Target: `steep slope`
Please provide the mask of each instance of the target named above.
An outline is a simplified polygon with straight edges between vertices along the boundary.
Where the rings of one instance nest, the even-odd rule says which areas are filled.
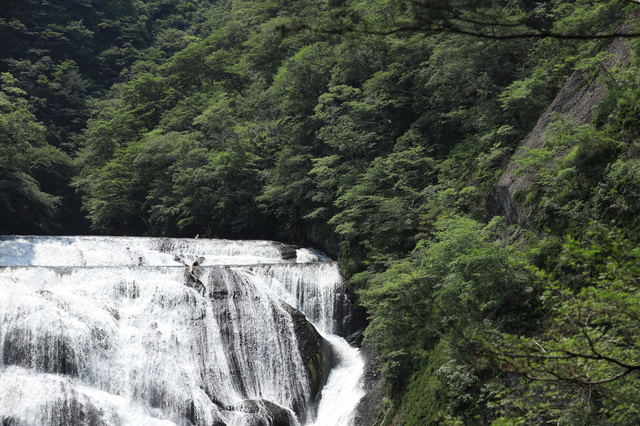
[[[487,209],[490,217],[495,216],[504,216],[509,224],[517,224],[527,227],[533,227],[532,207],[519,205],[515,199],[517,193],[527,191],[536,175],[537,170],[531,169],[523,173],[516,172],[522,167],[518,162],[529,150],[542,148],[545,144],[545,133],[549,128],[551,124],[557,122],[563,116],[578,125],[590,124],[594,119],[597,112],[597,105],[606,97],[607,90],[602,80],[603,76],[613,68],[626,66],[631,58],[631,52],[625,39],[617,38],[608,44],[605,50],[610,56],[603,62],[601,71],[594,77],[590,76],[584,70],[577,70],[572,74],[554,100],[541,117],[534,128],[525,139],[520,147],[511,159],[507,168],[489,195],[487,202]],[[640,17],[640,11],[635,10],[630,15],[623,28],[627,27],[632,22]],[[589,77],[593,79],[588,82]]]

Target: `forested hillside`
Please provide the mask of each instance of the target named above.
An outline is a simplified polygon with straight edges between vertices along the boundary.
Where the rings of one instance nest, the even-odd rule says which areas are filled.
[[[440,2],[400,0],[103,0],[5,0],[0,6],[0,232],[265,238],[318,246],[341,259],[345,276],[371,318],[365,339],[377,345],[390,396],[379,417],[383,424],[640,424],[640,247],[640,62],[638,37],[624,38],[631,60],[610,66],[609,38],[631,16],[623,32],[639,32],[636,4],[628,1],[552,0],[548,1]],[[570,114],[550,116],[539,146],[514,154],[575,70],[576,88],[583,89],[598,81],[605,93],[586,124]],[[511,195],[525,216],[503,216],[491,193],[510,163],[512,175],[526,179],[526,188]]]

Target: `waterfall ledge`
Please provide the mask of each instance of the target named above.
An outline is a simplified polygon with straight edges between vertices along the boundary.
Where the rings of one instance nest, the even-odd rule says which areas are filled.
[[[293,425],[321,422],[318,406],[334,397],[354,406],[342,407],[341,424],[353,424],[353,410],[360,397],[361,370],[358,351],[349,347],[335,357],[336,307],[345,290],[336,264],[307,251],[294,256],[279,243],[265,242],[112,237],[15,237],[0,237],[0,423],[16,425],[54,424],[137,425]],[[352,389],[343,391],[338,383],[349,379]],[[339,376],[338,370],[349,371],[349,376]]]

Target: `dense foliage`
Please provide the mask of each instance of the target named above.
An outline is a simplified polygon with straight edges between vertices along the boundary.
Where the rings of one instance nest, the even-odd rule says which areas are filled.
[[[365,338],[378,346],[391,399],[379,421],[415,425],[450,423],[475,424],[638,424],[640,417],[637,380],[640,368],[638,240],[640,203],[640,65],[637,40],[628,40],[633,54],[630,65],[600,74],[606,39],[581,39],[582,35],[612,33],[635,6],[625,1],[568,1],[420,2],[404,0],[123,0],[115,1],[4,1],[0,7],[0,233],[85,233],[275,239],[319,246],[341,258],[343,269],[371,320]],[[518,160],[523,171],[535,170],[529,191],[516,199],[535,211],[527,229],[487,215],[487,197],[515,151],[572,72],[581,69],[584,83],[601,77],[609,90],[593,123],[578,127],[570,118],[559,118],[544,136],[546,144]],[[519,38],[525,32],[578,36]]]

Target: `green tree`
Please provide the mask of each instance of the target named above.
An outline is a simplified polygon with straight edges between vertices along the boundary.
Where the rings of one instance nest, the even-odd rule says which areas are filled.
[[[138,143],[115,149],[114,158],[84,174],[81,178],[77,178],[73,184],[83,192],[83,207],[91,224],[92,229],[106,234],[117,235],[125,234],[132,235],[139,235],[144,233],[149,221],[143,206],[145,195],[145,189],[132,165],[141,148],[140,144]]]
[[[53,232],[56,227],[56,221],[61,198],[41,190],[39,183],[33,175],[45,158],[51,160],[53,168],[70,161],[64,154],[52,148],[47,149],[43,136],[45,128],[28,109],[28,104],[25,98],[26,92],[16,87],[17,81],[10,73],[2,73],[2,86],[0,93],[0,211],[3,233],[34,232]]]
[[[594,231],[582,242],[571,239],[564,246],[564,261],[580,279],[568,287],[557,274],[538,270],[538,276],[547,283],[543,300],[550,314],[544,327],[535,335],[505,334],[499,340],[487,342],[488,358],[506,371],[516,373],[535,383],[531,384],[537,395],[529,395],[530,403],[528,407],[520,405],[514,408],[512,395],[507,394],[504,407],[512,416],[530,419],[541,415],[549,420],[568,415],[560,409],[542,415],[549,406],[568,406],[563,401],[568,390],[577,396],[573,410],[588,412],[612,424],[636,424],[640,418],[640,401],[635,389],[640,369],[640,339],[638,321],[640,262],[640,251],[635,240],[627,238],[620,231]]]
[[[366,266],[378,270],[409,251],[414,243],[413,237],[417,232],[420,206],[426,202],[426,194],[423,189],[432,182],[434,161],[424,155],[424,151],[418,147],[404,151],[396,152],[374,160],[363,174],[358,177],[353,185],[340,191],[335,202],[338,211],[328,222],[336,227],[336,232],[341,236],[343,255],[353,262],[363,261]],[[322,172],[316,168],[316,174]]]
[[[525,318],[533,313],[536,291],[530,284],[523,270],[512,260],[509,251],[492,241],[504,230],[500,220],[496,219],[485,226],[473,220],[461,217],[443,218],[435,223],[431,238],[419,242],[411,257],[406,260],[391,264],[386,271],[376,274],[366,272],[355,276],[352,280],[355,284],[366,285],[360,292],[362,302],[372,317],[365,336],[375,342],[385,363],[383,368],[396,392],[403,390],[411,373],[423,365],[436,344],[443,338],[451,342],[464,355],[478,347],[467,339],[481,331],[518,329]]]

